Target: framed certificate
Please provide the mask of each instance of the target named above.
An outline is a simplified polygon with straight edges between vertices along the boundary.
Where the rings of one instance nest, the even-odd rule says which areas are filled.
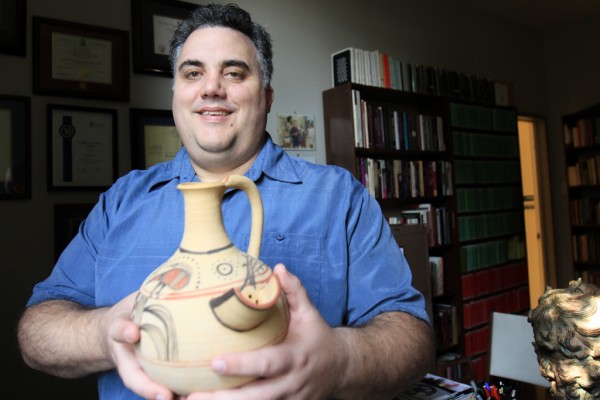
[[[174,121],[171,110],[158,110],[134,108],[130,110],[131,133],[132,169],[146,169],[155,164],[173,159],[182,146]]]
[[[25,57],[26,49],[26,10],[27,0],[0,0],[0,53],[21,56]]]
[[[129,33],[124,31],[33,16],[33,93],[64,96],[94,98],[106,100],[129,101]]]
[[[30,139],[30,97],[0,95],[0,199],[31,199],[31,162]]]
[[[173,0],[132,0],[132,26],[133,68],[135,72],[166,76],[172,76],[169,59],[170,40],[179,23],[188,16],[191,11],[199,6],[195,4]]]
[[[78,189],[105,190],[117,179],[117,111],[110,109],[89,108],[85,107],[47,104],[49,165],[48,172],[49,189]]]

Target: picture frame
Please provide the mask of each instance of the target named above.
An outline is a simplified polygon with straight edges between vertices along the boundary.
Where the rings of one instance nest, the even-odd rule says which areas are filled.
[[[135,72],[168,77],[172,76],[169,60],[169,50],[171,37],[179,22],[187,17],[199,5],[176,0],[132,0],[132,36],[133,58],[133,68]]]
[[[30,97],[0,95],[0,199],[31,199],[31,142]]]
[[[26,29],[27,27],[26,18],[27,0],[0,0],[0,33],[0,53],[24,57],[26,54]]]
[[[129,35],[127,31],[34,16],[33,20],[33,93],[72,97],[80,97],[119,101],[128,101],[130,94],[129,69]]]
[[[54,220],[55,260],[57,261],[64,250],[76,235],[81,224],[91,211],[94,206],[94,203],[83,203],[79,204],[54,204]]]
[[[160,110],[152,109],[130,108],[131,142],[131,156],[133,169],[146,169],[160,162],[168,161],[173,159],[182,146],[171,110]]]
[[[316,138],[315,119],[313,115],[307,115],[292,113],[279,113],[277,116],[277,128],[279,135],[279,142],[282,148],[286,150],[316,150]]]
[[[112,109],[96,108],[66,105],[47,104],[48,160],[49,164],[48,173],[48,188],[56,190],[74,189],[81,190],[105,190],[116,180],[118,172],[117,152],[118,148],[117,137],[117,111]]]

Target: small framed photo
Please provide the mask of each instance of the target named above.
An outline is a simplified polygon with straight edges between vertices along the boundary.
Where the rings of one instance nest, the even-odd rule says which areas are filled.
[[[133,70],[137,72],[170,77],[172,74],[169,62],[169,56],[170,42],[173,34],[179,23],[186,18],[199,5],[175,0],[132,0],[132,22]]]
[[[104,109],[62,105],[48,104],[47,111],[49,166],[48,171],[49,189],[74,189],[105,190],[116,180],[118,172],[117,155],[117,111],[112,109]]]
[[[132,169],[146,169],[155,164],[173,159],[182,146],[182,143],[177,131],[171,110],[161,110],[133,108],[130,110],[132,165]]]
[[[27,0],[0,0],[0,53],[25,57],[26,53],[26,10]]]
[[[33,16],[33,93],[63,96],[93,98],[105,100],[128,101],[130,92],[129,83],[129,33],[126,31]]]
[[[314,120],[314,116],[310,115],[303,115],[292,113],[288,114],[278,114],[277,120],[279,136],[279,142],[282,147],[287,150],[316,150],[316,134]]]
[[[54,204],[55,257],[57,261],[61,254],[70,242],[77,234],[81,224],[91,211],[94,205],[93,203],[85,204]]]
[[[31,168],[30,98],[26,97],[0,95],[0,199],[31,199]]]

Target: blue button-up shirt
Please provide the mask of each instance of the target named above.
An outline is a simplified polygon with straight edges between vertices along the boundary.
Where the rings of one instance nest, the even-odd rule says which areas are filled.
[[[428,320],[422,295],[411,286],[411,274],[406,261],[394,239],[377,203],[363,186],[346,170],[338,167],[313,164],[288,155],[267,136],[267,141],[246,175],[256,183],[263,201],[264,223],[260,259],[271,267],[280,262],[301,279],[312,302],[331,326],[359,326],[381,312],[404,311],[424,320]],[[111,306],[140,287],[146,276],[176,251],[183,234],[183,197],[176,187],[180,182],[198,181],[186,150],[182,149],[172,161],[156,165],[144,171],[132,171],[118,180],[99,200],[81,227],[78,234],[64,251],[49,278],[35,286],[28,305],[52,299],[66,299],[91,307]],[[223,222],[231,241],[244,252],[247,248],[251,226],[250,205],[243,191],[233,190],[225,194],[222,202]],[[114,370],[101,375],[99,382],[100,398],[113,399],[138,398],[125,388]]]

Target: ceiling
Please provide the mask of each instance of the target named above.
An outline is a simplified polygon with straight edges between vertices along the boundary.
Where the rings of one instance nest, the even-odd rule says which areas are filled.
[[[513,22],[539,32],[547,32],[582,20],[588,18],[600,15],[600,0],[452,0],[458,3],[471,7],[485,13],[493,15]]]

